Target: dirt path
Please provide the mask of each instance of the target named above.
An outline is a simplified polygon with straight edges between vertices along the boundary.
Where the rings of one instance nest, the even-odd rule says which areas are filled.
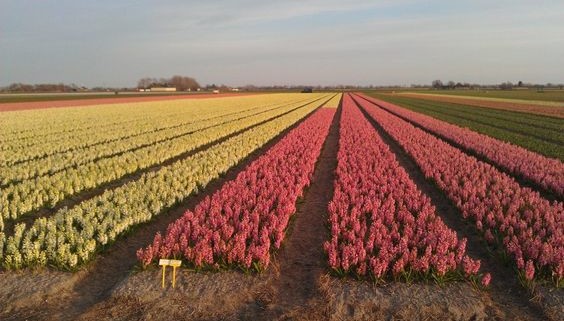
[[[5,103],[0,103],[0,112],[15,111],[50,108],[73,107],[90,106],[108,104],[117,104],[141,102],[147,102],[168,100],[191,99],[198,99],[215,98],[253,95],[250,93],[236,94],[227,93],[223,94],[201,94],[179,95],[140,97],[113,97],[103,98],[67,100],[59,100],[43,101],[27,102]]]
[[[85,201],[101,195],[108,190],[112,190],[120,187],[132,181],[138,180],[143,175],[151,172],[155,172],[180,160],[190,157],[215,145],[223,142],[238,135],[243,132],[281,117],[310,104],[310,101],[288,111],[232,133],[206,144],[168,159],[162,162],[137,171],[112,181],[101,184],[94,188],[86,190],[74,195],[69,196],[52,208],[44,208],[24,215],[14,220],[9,220],[5,222],[5,234],[9,236],[13,235],[15,226],[19,223],[24,223],[29,226],[38,218],[47,217],[51,216],[64,207],[71,208]],[[217,124],[206,128],[221,126],[223,124]],[[183,137],[194,132],[178,135]],[[323,99],[319,99],[315,101],[320,101]]]
[[[542,187],[537,184],[511,172],[501,167],[494,162],[483,156],[459,144],[452,140],[434,132],[412,121],[407,118],[392,111],[384,107],[382,107],[367,99],[358,95],[354,95],[355,99],[362,99],[370,103],[375,105],[384,110],[420,129],[427,133],[432,135],[442,140],[459,149],[465,153],[472,156],[485,163],[489,164],[498,170],[506,174],[514,179],[522,186],[531,188],[531,189],[540,193],[542,197],[550,201],[562,201],[562,199],[550,191]]]
[[[381,126],[369,116],[361,106],[357,104],[365,116],[371,123],[394,154],[399,163],[407,172],[409,176],[423,193],[431,198],[432,203],[436,208],[437,213],[449,228],[457,232],[458,236],[468,238],[467,251],[470,256],[481,260],[481,270],[491,272],[492,280],[487,296],[491,301],[494,310],[487,313],[503,319],[520,320],[547,320],[542,310],[537,304],[531,302],[529,293],[520,285],[514,270],[492,254],[472,224],[464,220],[462,214],[432,182],[428,181],[413,160],[391,136],[387,134]]]
[[[193,208],[207,195],[213,194],[226,182],[235,178],[248,164],[256,159],[285,136],[287,132],[296,127],[315,111],[314,110],[301,120],[282,132],[273,139],[251,154],[237,165],[228,170],[224,175],[208,184],[205,193],[190,197],[176,206],[162,213],[151,222],[137,226],[135,230],[117,240],[107,251],[98,254],[96,260],[75,275],[69,273],[69,278],[73,277],[77,279],[72,288],[60,290],[50,299],[49,304],[37,307],[36,302],[32,302],[28,305],[7,315],[0,314],[0,320],[75,320],[90,309],[95,309],[97,304],[103,304],[109,297],[113,288],[121,281],[133,272],[137,263],[136,250],[150,243],[158,231],[165,232],[167,226],[182,215],[189,208]],[[325,100],[319,103],[321,107]]]
[[[300,203],[283,246],[277,254],[273,266],[276,271],[272,283],[272,291],[263,305],[255,305],[241,312],[239,318],[246,320],[286,320],[290,319],[311,320],[325,319],[324,314],[325,310],[323,297],[320,292],[321,280],[328,270],[322,243],[328,238],[327,223],[327,206],[333,195],[334,172],[336,167],[341,109],[339,109],[334,117],[328,134],[315,169],[311,184]]]

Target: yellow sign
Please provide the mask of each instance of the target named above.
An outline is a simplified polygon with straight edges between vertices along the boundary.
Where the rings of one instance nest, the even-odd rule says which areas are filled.
[[[162,288],[166,287],[165,286],[165,279],[166,267],[170,265],[173,269],[172,287],[174,288],[175,286],[175,280],[176,268],[181,266],[181,261],[179,260],[165,259],[160,259],[159,261],[159,265],[163,267],[162,272]]]

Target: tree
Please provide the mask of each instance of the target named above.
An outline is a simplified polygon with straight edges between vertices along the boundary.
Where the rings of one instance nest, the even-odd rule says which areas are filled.
[[[143,78],[138,81],[138,88],[143,88],[145,89],[153,87],[174,87],[180,91],[193,90],[197,90],[200,86],[198,82],[194,78],[183,76],[176,75],[168,79],[166,78],[159,78],[161,79],[147,77]]]
[[[143,78],[138,81],[138,83],[137,87],[139,88],[146,89],[150,87],[152,85],[153,81],[151,78],[147,77],[148,78]]]
[[[433,80],[432,83],[432,87],[436,89],[441,89],[443,86],[443,84],[441,80]]]
[[[185,91],[189,89],[192,90],[197,90],[200,86],[196,80],[194,78],[176,75],[175,75],[167,82],[178,90],[181,91]]]
[[[456,84],[455,82],[451,80],[452,81],[448,81],[447,85],[449,89],[454,89]]]

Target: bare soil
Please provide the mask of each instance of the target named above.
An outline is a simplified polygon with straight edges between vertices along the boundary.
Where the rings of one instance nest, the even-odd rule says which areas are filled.
[[[0,103],[0,112],[50,108],[73,107],[109,104],[116,104],[140,102],[146,102],[167,100],[190,99],[200,99],[226,97],[251,95],[247,93],[238,94],[232,93],[226,93],[222,94],[196,94],[180,95],[160,96],[138,97],[116,97],[87,99],[65,100],[36,101],[32,102]]]

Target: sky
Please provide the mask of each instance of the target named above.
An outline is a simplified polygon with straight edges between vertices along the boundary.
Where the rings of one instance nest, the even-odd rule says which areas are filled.
[[[564,1],[482,1],[412,1],[406,0],[384,1],[344,0],[266,1],[262,0],[158,1],[0,0],[0,87],[14,82],[35,83],[74,83],[87,86],[134,86],[141,77],[169,77],[176,74],[194,77],[202,84],[254,85],[392,85],[429,84],[435,79],[487,84],[511,81],[564,83]]]

